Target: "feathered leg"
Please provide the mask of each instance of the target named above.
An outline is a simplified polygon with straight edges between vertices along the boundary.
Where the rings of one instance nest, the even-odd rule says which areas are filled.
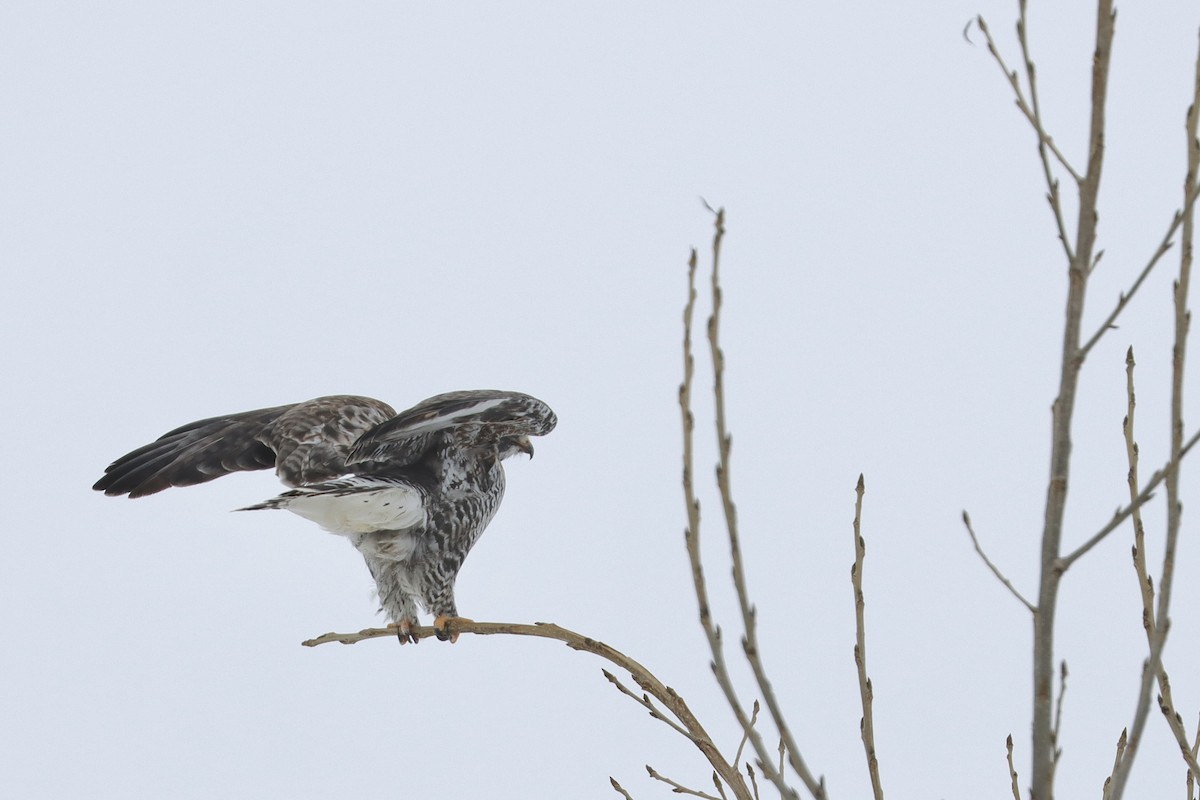
[[[408,566],[403,562],[380,559],[364,553],[364,559],[376,583],[376,591],[383,611],[389,620],[388,627],[396,630],[401,645],[408,642],[417,643],[420,641],[410,631],[418,625],[416,602],[414,598],[401,582],[401,573]]]

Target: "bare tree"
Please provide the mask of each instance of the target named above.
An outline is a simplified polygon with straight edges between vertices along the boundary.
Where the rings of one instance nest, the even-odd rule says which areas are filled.
[[[1180,521],[1179,480],[1181,461],[1200,435],[1184,440],[1182,391],[1189,313],[1186,307],[1191,270],[1198,158],[1197,115],[1200,104],[1200,56],[1197,61],[1195,87],[1186,116],[1185,171],[1183,206],[1173,216],[1161,241],[1102,324],[1085,340],[1081,320],[1089,282],[1103,252],[1097,249],[1101,176],[1104,163],[1107,93],[1116,18],[1111,0],[1099,0],[1092,67],[1090,116],[1086,166],[1081,172],[1065,157],[1044,125],[1038,93],[1038,74],[1028,41],[1027,2],[1020,0],[1017,33],[1023,70],[1009,69],[983,17],[976,18],[991,54],[1009,82],[1018,107],[1034,131],[1048,193],[1047,197],[1063,250],[1068,276],[1068,290],[1062,346],[1059,390],[1052,406],[1051,460],[1040,552],[1040,577],[1036,606],[1020,595],[985,556],[985,561],[1031,612],[1033,620],[1032,775],[1030,798],[1047,800],[1053,796],[1054,770],[1061,752],[1058,733],[1066,671],[1065,662],[1056,671],[1054,653],[1056,614],[1062,577],[1073,564],[1132,515],[1135,529],[1135,567],[1142,594],[1149,651],[1131,731],[1122,734],[1118,755],[1105,791],[1107,797],[1120,798],[1139,746],[1148,711],[1152,683],[1158,679],[1161,707],[1175,733],[1192,777],[1199,774],[1194,753],[1172,702],[1162,654],[1169,625],[1168,615]],[[1104,526],[1074,551],[1063,553],[1062,540],[1072,454],[1072,424],[1081,370],[1090,351],[1108,331],[1170,248],[1177,233],[1181,239],[1179,272],[1174,293],[1175,332],[1170,417],[1172,435],[1169,461],[1142,486],[1138,482],[1137,447],[1133,438],[1133,353],[1128,356],[1128,415],[1124,424],[1129,460],[1130,501]],[[1164,558],[1155,608],[1153,584],[1146,570],[1140,509],[1161,482],[1165,484],[1168,513]],[[1063,209],[1060,182],[1074,190],[1078,205],[1073,236]],[[1057,704],[1053,685],[1056,672],[1061,676]],[[965,513],[966,526],[978,550],[978,541]]]

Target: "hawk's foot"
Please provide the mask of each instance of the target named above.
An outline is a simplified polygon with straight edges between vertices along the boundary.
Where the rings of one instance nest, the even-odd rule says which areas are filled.
[[[405,619],[398,622],[389,623],[386,627],[395,630],[399,641],[401,645],[411,642],[415,644],[419,643],[419,639],[412,633],[412,629],[418,625],[418,621],[414,619]]]
[[[456,616],[452,616],[438,615],[434,621],[434,626],[436,635],[439,640],[444,641],[456,642],[459,636],[459,632],[453,630],[454,625],[464,623],[469,624],[474,622],[474,620]]]

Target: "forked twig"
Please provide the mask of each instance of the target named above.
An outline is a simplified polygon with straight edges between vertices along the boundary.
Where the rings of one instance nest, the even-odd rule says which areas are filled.
[[[1048,199],[1054,215],[1059,237],[1068,261],[1075,261],[1075,253],[1067,233],[1065,219],[1062,211],[1058,180],[1054,176],[1047,153],[1048,149],[1077,185],[1083,184],[1083,178],[1072,166],[1055,144],[1042,122],[1036,86],[1036,69],[1030,55],[1026,35],[1025,1],[1021,0],[1018,34],[1030,87],[1031,103],[1027,101],[1016,70],[1010,69],[998,49],[982,16],[977,17],[977,22],[986,39],[988,50],[1004,74],[1014,92],[1017,106],[1033,128],[1038,138],[1038,149],[1048,190]]]
[[[691,394],[694,377],[694,359],[692,351],[692,328],[697,294],[695,286],[697,255],[693,249],[688,264],[688,297],[683,314],[684,330],[683,342],[684,378],[679,391],[679,400],[683,424],[683,485],[688,524],[685,530],[685,543],[691,566],[701,626],[705,633],[712,657],[711,667],[728,704],[758,758],[760,768],[785,799],[798,800],[799,795],[787,782],[781,769],[776,770],[759,733],[753,725],[733,685],[725,660],[720,631],[712,620],[710,603],[700,549],[700,505],[695,493],[693,444],[695,423],[691,405]],[[719,255],[720,242],[723,235],[723,215],[719,211],[713,247],[714,259]],[[736,784],[727,780],[732,789],[741,796],[748,797],[749,791],[739,772]],[[823,788],[817,783],[818,792],[813,792],[815,800],[824,800]]]

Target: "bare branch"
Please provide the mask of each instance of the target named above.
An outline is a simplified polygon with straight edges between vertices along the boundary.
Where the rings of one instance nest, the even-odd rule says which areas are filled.
[[[1013,741],[1012,736],[1010,733],[1006,740],[1007,762],[1010,776],[1011,788],[1014,800],[1021,800],[1020,793],[1018,774],[1015,768],[1013,756]]]
[[[692,352],[692,327],[696,300],[695,277],[698,256],[693,249],[688,265],[688,298],[684,311],[684,379],[678,392],[684,431],[683,456],[683,485],[688,522],[685,532],[685,543],[691,566],[700,619],[712,656],[711,666],[728,704],[756,754],[764,774],[787,800],[798,800],[798,793],[788,785],[782,771],[774,769],[761,736],[754,727],[734,687],[726,665],[720,632],[713,622],[700,549],[700,507],[694,489],[694,417],[691,406],[691,393],[694,376],[694,360]],[[718,257],[724,230],[722,212],[716,212],[717,216],[713,246],[714,260]],[[740,798],[748,798],[749,790],[737,772],[737,783],[726,780]],[[813,792],[815,800],[824,800],[824,795]]]
[[[1154,497],[1154,490],[1163,482],[1172,464],[1169,460],[1165,466],[1154,473],[1135,499],[1115,512],[1113,518],[1095,534],[1069,554],[1058,559],[1056,565],[1060,573],[1065,571],[1076,561],[1111,533],[1144,504]],[[1187,455],[1200,439],[1200,431],[1197,431],[1184,445],[1180,452],[1180,458]]]
[[[851,571],[852,584],[855,602],[856,624],[856,642],[854,650],[863,715],[860,722],[860,730],[875,800],[883,800],[883,796],[874,737],[873,716],[873,687],[867,671],[867,658],[865,628],[865,598],[862,586],[862,579],[865,556],[865,541],[861,533],[862,503],[865,490],[864,476],[860,474],[856,487],[856,498],[853,531],[855,543],[855,561]]]
[[[1029,54],[1025,31],[1025,5],[1022,1],[1018,27],[1019,37],[1031,89],[1032,105],[1026,101],[1017,72],[1009,68],[999,51],[982,16],[977,17],[977,22],[987,41],[988,49],[1007,79],[1016,97],[1017,106],[1032,126],[1038,137],[1038,148],[1048,190],[1048,199],[1054,215],[1060,240],[1068,261],[1075,261],[1075,254],[1067,234],[1065,221],[1061,206],[1058,181],[1053,175],[1047,155],[1048,148],[1078,186],[1084,180],[1071,165],[1054,143],[1052,138],[1046,131],[1041,118],[1036,89],[1036,70]]]
[[[1161,661],[1157,675],[1160,688],[1160,694],[1158,700],[1160,709],[1179,746],[1181,755],[1188,769],[1188,776],[1200,775],[1200,763],[1197,763],[1197,757],[1184,726],[1182,717],[1175,709],[1169,678]]]
[[[1097,0],[1095,45],[1091,66],[1091,102],[1087,148],[1087,168],[1077,183],[1078,199],[1074,248],[1063,246],[1070,256],[1067,273],[1068,285],[1062,342],[1059,389],[1052,406],[1050,466],[1040,550],[1040,576],[1033,635],[1032,728],[1030,795],[1041,800],[1053,797],[1054,747],[1052,740],[1055,660],[1054,650],[1057,603],[1062,576],[1061,551],[1067,498],[1070,481],[1073,419],[1081,369],[1080,332],[1089,275],[1094,262],[1099,217],[1098,202],[1105,152],[1105,122],[1108,81],[1115,25],[1112,0]],[[1027,51],[1025,1],[1021,0],[1019,30],[1023,51]],[[1052,205],[1056,192],[1043,147],[1038,150],[1052,188]],[[1032,70],[1032,60],[1026,57],[1027,69]],[[1054,210],[1061,230],[1061,214]]]
[[[1112,796],[1114,778],[1123,762],[1128,740],[1128,730],[1124,728],[1118,740],[1113,769],[1108,778],[1104,781],[1102,796],[1102,800],[1111,800]]]
[[[1144,668],[1128,751],[1113,774],[1112,799],[1119,800],[1122,796],[1126,781],[1138,748],[1148,712],[1151,684],[1156,676],[1160,689],[1159,704],[1191,773],[1200,775],[1200,768],[1173,702],[1169,679],[1161,659],[1170,627],[1169,612],[1182,510],[1179,491],[1179,481],[1183,456],[1192,443],[1183,441],[1183,390],[1190,316],[1188,301],[1195,229],[1195,208],[1198,190],[1197,177],[1200,171],[1200,49],[1196,61],[1193,95],[1186,117],[1186,170],[1181,240],[1180,271],[1174,286],[1175,323],[1172,368],[1170,460],[1163,471],[1167,498],[1167,527],[1162,569],[1158,585],[1157,603],[1154,609],[1145,604],[1143,611],[1150,654]],[[1144,577],[1144,554],[1139,548],[1135,553],[1135,565],[1140,558],[1143,563],[1138,569],[1144,605],[1149,599],[1148,579]]]
[[[964,523],[977,553],[994,575],[1012,594],[1018,600],[1032,613],[1036,613],[1036,607],[1025,598],[989,558],[983,550],[973,529],[968,513],[964,510],[962,515]]]
[[[1139,448],[1134,435],[1136,407],[1136,395],[1134,383],[1134,373],[1136,365],[1133,348],[1128,347],[1126,357],[1127,410],[1123,425],[1128,467],[1127,481],[1132,505],[1140,496],[1138,472],[1139,460]],[[1133,561],[1143,608],[1143,623],[1148,637],[1152,637],[1154,628],[1153,611],[1154,589],[1146,567],[1145,552],[1145,527],[1139,507],[1132,509],[1134,533]]]
[[[756,632],[756,612],[748,597],[737,522],[736,507],[733,501],[730,474],[731,437],[726,426],[724,379],[724,356],[719,337],[722,303],[722,293],[720,281],[720,254],[724,231],[724,209],[716,211],[711,278],[712,308],[708,323],[708,337],[714,374],[715,417],[719,460],[717,478],[730,546],[734,586],[743,618],[744,634],[742,641],[743,651],[754,675],[764,702],[787,747],[788,763],[817,800],[825,800],[823,783],[814,777],[801,756],[762,663]],[[757,732],[751,732],[751,742],[757,738]],[[756,741],[756,752],[763,756]]]
[[[694,417],[691,406],[691,393],[694,377],[694,358],[692,352],[692,327],[696,300],[695,277],[697,266],[697,253],[693,248],[688,263],[688,297],[683,314],[684,330],[683,342],[684,378],[679,391],[679,400],[683,424],[683,486],[688,523],[685,529],[685,544],[691,567],[701,626],[705,633],[712,657],[711,668],[731,710],[764,766],[763,772],[787,800],[798,800],[798,794],[787,783],[782,773],[771,768],[764,743],[752,724],[737,694],[726,666],[720,633],[712,621],[709,599],[700,548],[700,505],[694,491]],[[736,771],[736,783],[725,776],[727,782],[739,798],[749,798],[749,789]]]

